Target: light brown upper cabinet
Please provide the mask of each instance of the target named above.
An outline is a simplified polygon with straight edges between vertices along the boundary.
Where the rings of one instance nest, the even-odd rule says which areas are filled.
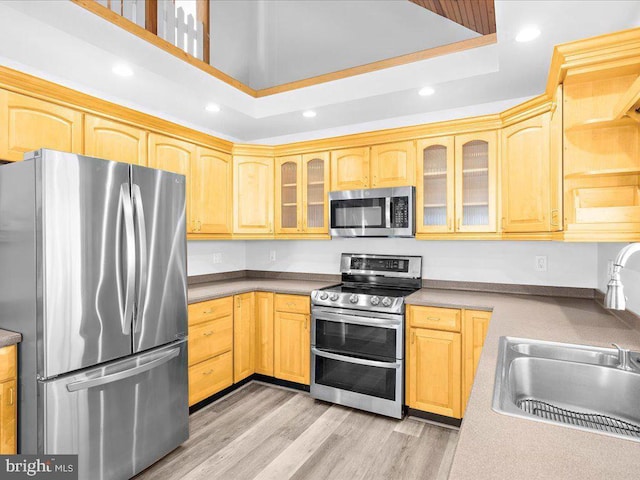
[[[560,229],[560,209],[557,203],[560,198],[558,194],[559,159],[557,154],[552,155],[550,138],[551,128],[551,111],[502,129],[502,228],[504,232],[548,232]],[[555,178],[551,177],[555,172]]]
[[[371,146],[371,164],[370,168],[371,180],[371,188],[379,188],[415,185],[415,142],[403,142]]]
[[[276,226],[275,230],[277,234],[296,233],[302,233],[302,218],[303,214],[302,201],[302,160],[300,155],[277,158],[275,162],[276,185],[275,192],[275,203],[277,211],[275,216]]]
[[[86,114],[84,121],[84,151],[85,155],[121,162],[145,166],[147,165],[147,133],[143,130],[104,118]]]
[[[82,113],[75,110],[37,99],[0,89],[0,155],[0,159],[18,161],[23,159],[24,153],[42,148],[46,148],[75,153],[82,154],[83,150]]]
[[[186,177],[186,207],[187,219],[186,228],[188,233],[193,232],[193,222],[191,221],[190,200],[190,186],[191,182],[190,173],[191,165],[194,161],[196,156],[196,146],[190,143],[154,133],[149,133],[149,157],[148,159],[149,167],[167,171],[183,175]]]
[[[455,160],[454,137],[448,136],[446,137],[432,138],[418,141],[417,145],[418,159],[418,185],[416,193],[416,231],[424,233],[437,232],[454,232],[455,210],[454,205],[455,199],[454,178]]]
[[[232,155],[201,147],[197,147],[196,155],[191,165],[191,174],[190,181],[192,229],[194,233],[203,234],[230,234],[232,217],[232,191],[231,187],[232,173]]]
[[[362,189],[370,187],[369,172],[370,154],[369,147],[363,147],[361,148],[355,148],[339,150],[335,150],[331,152],[331,191],[343,190]]]
[[[271,235],[274,231],[273,221],[274,217],[274,163],[273,158],[241,156],[234,156],[233,161],[233,234],[262,235]]]
[[[329,183],[329,152],[315,154],[295,155],[276,159],[275,216],[277,234],[328,234],[328,213],[327,198]]]
[[[635,115],[621,115],[627,106],[633,106],[638,86],[638,75],[623,68],[611,68],[589,76],[576,73],[566,78],[564,85],[563,105],[564,153],[563,157],[564,189],[565,239],[583,241],[638,241],[640,230],[640,126]]]
[[[497,190],[496,186],[497,172],[497,131],[491,131],[461,135],[456,135],[455,140],[455,174],[456,196],[455,200],[456,220],[456,232],[496,232],[496,210]]]
[[[462,135],[424,139],[417,142],[418,172],[419,180],[417,186],[417,220],[416,232],[421,233],[496,232],[497,170],[497,133],[493,131]]]

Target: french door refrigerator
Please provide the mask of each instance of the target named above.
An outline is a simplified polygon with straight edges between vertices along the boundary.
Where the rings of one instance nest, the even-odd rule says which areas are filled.
[[[25,154],[25,161],[0,167],[0,327],[23,333],[23,340],[19,347],[19,452],[26,454],[79,454],[79,479],[121,479],[136,474],[188,439],[185,177],[163,171],[44,149]]]

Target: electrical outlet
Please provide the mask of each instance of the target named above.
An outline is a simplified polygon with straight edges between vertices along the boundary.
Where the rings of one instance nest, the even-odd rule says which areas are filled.
[[[535,269],[536,271],[545,272],[547,271],[547,256],[536,256],[535,259]]]
[[[212,257],[212,263],[217,264],[222,263],[222,253],[214,253]]]
[[[271,250],[269,254],[269,259],[271,262],[275,262],[276,260],[276,252],[275,250]]]
[[[613,274],[614,266],[614,261],[612,260],[608,260],[607,267],[607,274],[609,277]]]

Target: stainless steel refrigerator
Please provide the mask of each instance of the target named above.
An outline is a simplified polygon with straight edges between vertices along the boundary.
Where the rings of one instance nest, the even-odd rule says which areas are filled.
[[[23,341],[19,346],[19,453],[79,454],[79,478],[111,479],[130,478],[188,439],[188,424],[185,177],[158,170],[43,149],[26,154],[24,161],[0,167],[0,327],[23,333]]]

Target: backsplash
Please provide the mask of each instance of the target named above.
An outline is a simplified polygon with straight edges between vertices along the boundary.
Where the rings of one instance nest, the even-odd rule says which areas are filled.
[[[247,269],[259,270],[328,273],[338,273],[340,253],[345,252],[419,255],[423,257],[423,278],[434,280],[449,280],[456,281],[594,288],[598,285],[596,276],[598,261],[598,246],[594,243],[530,242],[516,241],[424,241],[412,239],[364,238],[337,238],[330,241],[257,241],[247,242]],[[536,270],[535,256],[546,256],[547,272]],[[270,260],[271,253],[275,251],[275,261]]]

